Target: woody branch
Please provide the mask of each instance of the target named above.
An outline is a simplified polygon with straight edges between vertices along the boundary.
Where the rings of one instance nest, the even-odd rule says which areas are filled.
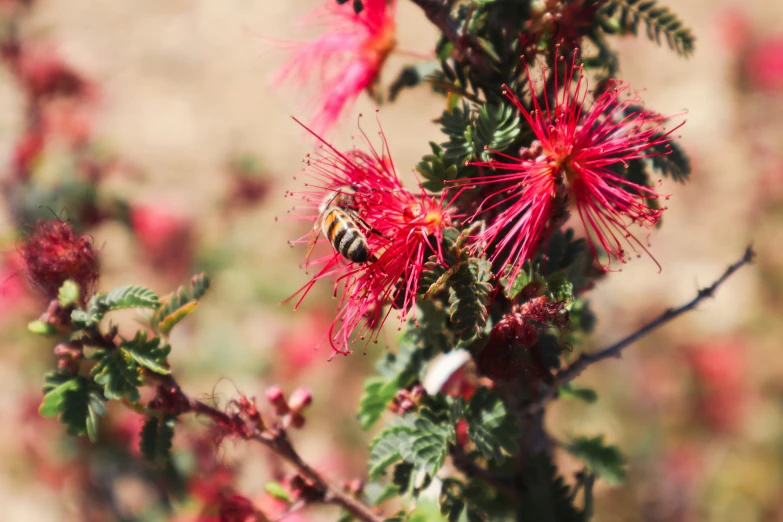
[[[606,359],[621,356],[624,349],[645,335],[683,314],[696,308],[700,302],[713,296],[717,289],[740,268],[752,262],[756,255],[749,245],[739,260],[727,267],[721,276],[710,285],[699,290],[694,298],[678,307],[668,309],[638,330],[615,343],[594,353],[584,353],[567,367],[556,374],[552,383],[544,395],[527,407],[527,414],[533,414],[539,412],[552,400],[556,398],[560,387],[576,378],[586,369],[593,364]]]

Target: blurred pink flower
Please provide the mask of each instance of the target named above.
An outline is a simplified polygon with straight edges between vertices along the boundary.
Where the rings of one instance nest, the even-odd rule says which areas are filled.
[[[41,125],[44,135],[58,138],[68,146],[73,148],[86,144],[92,136],[93,126],[93,112],[90,106],[78,100],[65,99],[51,101],[41,107]]]
[[[24,265],[21,257],[17,252],[3,255],[0,265],[0,317],[4,318],[19,306],[19,302],[28,295],[26,288],[22,280],[24,273]]]
[[[64,61],[53,48],[41,46],[37,47],[25,46],[19,49],[17,54],[11,57],[14,59],[12,66],[26,93],[33,99],[47,98],[56,96],[89,99],[94,99],[97,94],[97,89],[95,85],[87,80]]]
[[[720,36],[724,45],[729,51],[736,52],[741,52],[747,45],[751,37],[751,24],[743,9],[737,5],[721,10],[717,15],[717,26],[720,31]]]
[[[612,258],[624,263],[627,257],[623,242],[636,252],[638,248],[649,254],[645,245],[627,229],[633,223],[649,228],[656,225],[666,207],[656,209],[646,205],[645,201],[662,197],[650,188],[630,181],[615,171],[631,160],[665,154],[663,150],[673,131],[664,131],[663,126],[667,118],[642,108],[638,97],[625,97],[630,87],[621,83],[609,84],[588,104],[588,89],[581,65],[566,65],[566,78],[559,78],[555,71],[553,90],[556,94],[553,100],[544,91],[542,104],[535,96],[531,111],[504,85],[503,93],[523,116],[536,138],[530,149],[522,150],[518,158],[497,152],[498,159],[472,164],[497,171],[480,178],[466,180],[463,185],[491,185],[497,189],[483,201],[481,212],[487,212],[505,204],[511,204],[490,220],[489,226],[477,237],[477,245],[495,243],[494,259],[505,257],[504,263],[513,265],[511,279],[516,278],[525,260],[531,258],[547,230],[558,200],[568,194],[574,201],[591,249],[597,259],[599,246]],[[528,70],[528,81],[534,90],[536,84]]]
[[[310,124],[317,133],[322,134],[329,130],[363,90],[372,88],[378,78],[385,60],[396,44],[394,17],[396,9],[396,0],[364,0],[362,13],[356,14],[350,2],[340,5],[334,0],[324,0],[325,6],[308,15],[303,21],[308,24],[314,22],[325,27],[324,33],[312,42],[277,42],[283,47],[292,51],[291,57],[272,78],[273,85],[279,88],[288,80],[300,91],[307,89],[312,93],[307,103],[316,108]]]
[[[783,36],[777,36],[763,40],[757,41],[748,52],[744,65],[745,71],[752,86],[758,89],[768,91],[783,91]]]
[[[16,181],[28,180],[34,168],[36,163],[40,158],[45,145],[45,136],[43,131],[39,128],[34,128],[29,130],[17,140],[12,153],[12,173]]]
[[[133,233],[143,248],[143,255],[154,267],[162,270],[172,277],[184,277],[189,269],[194,249],[193,240],[193,232],[191,222],[160,207],[146,206],[136,206],[131,209],[130,220]]]
[[[686,351],[688,364],[696,380],[698,391],[696,405],[697,411],[707,425],[714,430],[724,432],[731,432],[741,426],[745,415],[749,392],[747,384],[748,375],[746,347],[741,342],[717,341],[690,348]]]

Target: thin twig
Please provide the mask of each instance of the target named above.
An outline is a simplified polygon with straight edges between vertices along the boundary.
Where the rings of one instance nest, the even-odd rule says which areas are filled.
[[[720,277],[709,286],[700,290],[694,298],[679,307],[666,310],[656,318],[638,330],[617,342],[596,352],[588,354],[584,353],[567,367],[555,375],[553,384],[541,397],[526,408],[526,413],[531,414],[537,412],[544,408],[547,403],[556,397],[560,387],[576,378],[589,366],[599,361],[613,357],[620,357],[623,349],[630,345],[640,338],[682,314],[694,309],[702,300],[712,297],[717,289],[721,285],[732,275],[743,266],[751,263],[756,255],[749,245],[740,259],[728,267]]]
[[[183,411],[205,416],[229,432],[263,444],[294,467],[299,475],[307,480],[311,489],[318,492],[318,501],[325,504],[338,505],[362,522],[383,522],[384,517],[378,514],[369,506],[340,488],[332,485],[317,471],[305,462],[294,448],[285,429],[277,424],[270,426],[254,424],[238,415],[233,415],[187,395],[171,375],[150,374],[149,377],[158,382],[170,396],[176,397]],[[242,422],[241,426],[237,427],[237,422]]]

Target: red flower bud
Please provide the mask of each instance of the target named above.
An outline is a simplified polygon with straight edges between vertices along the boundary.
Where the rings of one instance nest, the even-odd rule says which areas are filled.
[[[24,241],[19,250],[24,261],[30,281],[50,300],[57,297],[59,289],[66,280],[70,279],[78,284],[83,299],[92,294],[99,275],[97,255],[93,249],[90,237],[85,235],[78,236],[67,222],[54,219],[37,222],[30,235]]]
[[[288,405],[291,411],[297,414],[301,413],[303,409],[311,404],[313,399],[311,390],[308,388],[301,387],[294,390],[288,402]]]
[[[265,392],[266,397],[270,404],[274,407],[275,411],[278,415],[283,415],[289,411],[289,407],[284,394],[281,388],[277,386],[270,386]]]

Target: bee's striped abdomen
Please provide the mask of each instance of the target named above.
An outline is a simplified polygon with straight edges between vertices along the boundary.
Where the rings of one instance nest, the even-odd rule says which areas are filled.
[[[369,257],[369,250],[366,238],[362,232],[346,212],[339,208],[332,208],[325,216],[322,223],[322,231],[329,241],[335,250],[348,260],[359,263],[363,263],[367,261]]]

